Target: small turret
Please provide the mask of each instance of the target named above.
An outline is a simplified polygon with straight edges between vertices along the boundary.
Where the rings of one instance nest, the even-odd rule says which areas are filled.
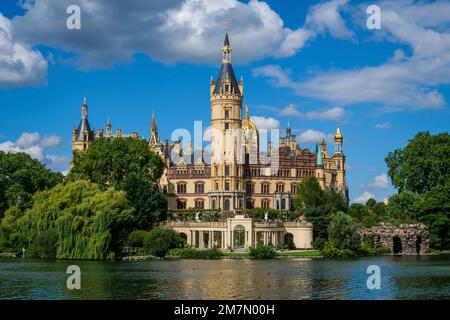
[[[343,149],[342,147],[343,145],[343,136],[340,130],[339,126],[338,126],[334,137],[335,145],[335,152],[338,153],[342,153]]]

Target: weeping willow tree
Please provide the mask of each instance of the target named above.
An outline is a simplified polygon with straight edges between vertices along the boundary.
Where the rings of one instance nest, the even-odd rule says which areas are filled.
[[[82,180],[58,185],[52,189],[36,193],[33,200],[33,206],[25,212],[23,216],[17,220],[17,228],[31,248],[39,246],[36,242],[39,236],[51,230],[56,231],[55,243],[52,245],[57,259],[114,259],[129,231],[133,216],[134,209],[129,206],[125,193],[112,188],[102,191],[98,185]]]

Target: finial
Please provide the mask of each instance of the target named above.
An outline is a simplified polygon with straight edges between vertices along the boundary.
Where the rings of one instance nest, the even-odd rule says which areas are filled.
[[[83,104],[87,104],[86,100],[86,96],[84,96],[84,99]]]
[[[224,24],[225,33],[228,33],[229,29],[229,22],[226,20],[225,19]]]
[[[287,126],[289,129],[290,127],[290,121],[288,121]]]
[[[246,105],[246,110],[245,119],[249,120],[250,119],[249,112],[249,108],[247,103]]]

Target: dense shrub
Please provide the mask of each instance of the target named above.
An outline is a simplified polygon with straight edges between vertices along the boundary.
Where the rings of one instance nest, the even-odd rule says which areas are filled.
[[[147,236],[149,232],[144,230],[135,230],[128,235],[127,240],[126,242],[128,246],[133,247],[143,247],[144,240],[146,236]]]
[[[314,249],[321,250],[325,247],[327,241],[325,240],[327,239],[319,238],[321,237],[314,239],[313,244]]]
[[[348,249],[339,249],[335,247],[334,247],[332,243],[328,242],[325,246],[323,250],[321,252],[324,257],[329,258],[349,258],[358,256],[358,255],[355,251]]]
[[[259,259],[269,259],[274,258],[277,254],[275,250],[272,246],[268,246],[259,244],[255,247],[257,248],[250,248],[250,250],[249,255],[254,258]]]
[[[177,232],[171,229],[155,228],[148,233],[144,239],[144,247],[146,252],[152,255],[159,257],[164,257],[170,249],[175,248],[179,248],[184,246],[185,242]]]
[[[215,248],[204,250],[200,250],[192,248],[185,248],[180,252],[175,252],[175,254],[179,254],[178,256],[185,259],[220,259],[223,255],[223,254],[219,249]]]
[[[176,257],[181,257],[181,256],[183,253],[187,248],[174,248],[170,249],[167,253],[167,256]]]

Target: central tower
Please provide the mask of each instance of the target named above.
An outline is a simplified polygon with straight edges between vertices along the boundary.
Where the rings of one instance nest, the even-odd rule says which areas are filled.
[[[244,195],[243,188],[243,167],[242,144],[242,126],[243,80],[237,81],[232,66],[232,48],[229,41],[228,33],[226,33],[224,42],[222,48],[222,65],[216,82],[211,77],[210,88],[211,118],[211,176],[212,190],[209,194],[212,209],[220,208],[226,211],[238,208],[242,208]]]

